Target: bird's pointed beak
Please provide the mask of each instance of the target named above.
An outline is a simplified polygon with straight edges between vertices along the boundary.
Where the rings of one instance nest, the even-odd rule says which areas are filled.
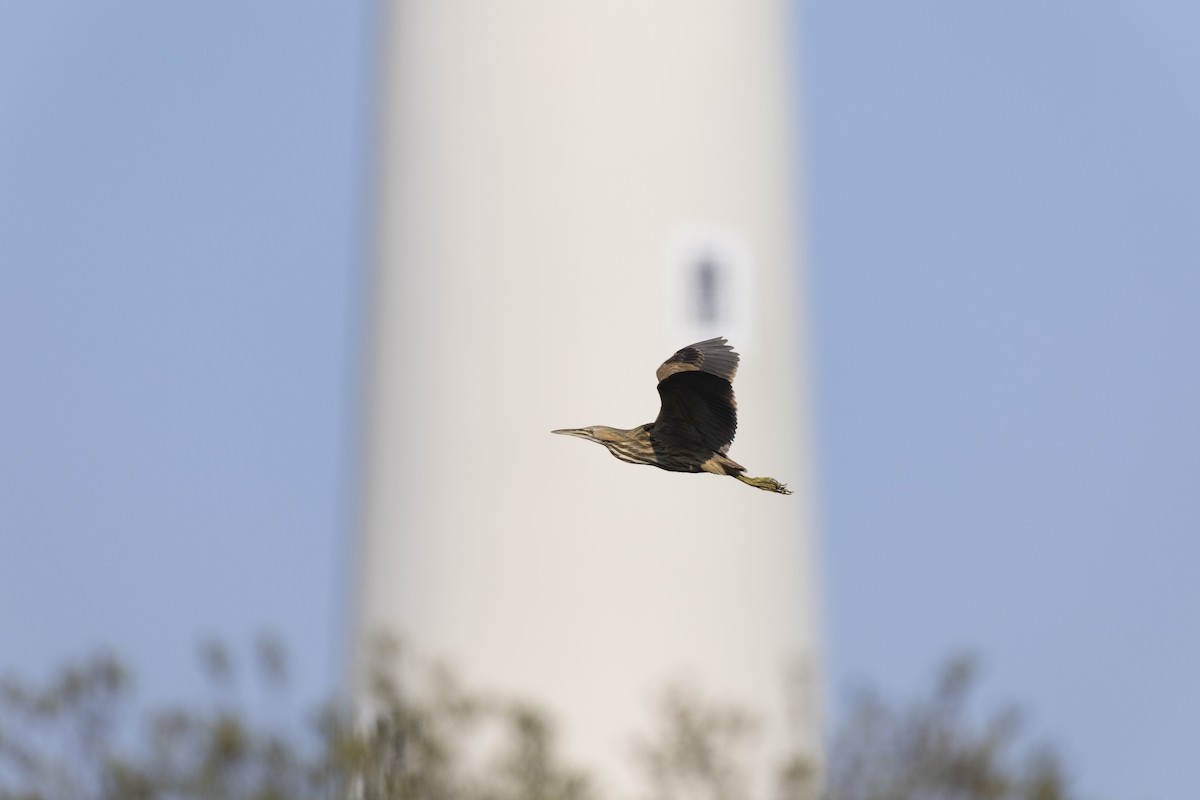
[[[592,438],[589,432],[585,429],[560,429],[551,431],[551,433],[556,434],[572,436],[588,439]]]

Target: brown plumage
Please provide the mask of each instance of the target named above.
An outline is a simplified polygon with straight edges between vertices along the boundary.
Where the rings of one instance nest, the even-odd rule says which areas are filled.
[[[743,482],[764,490],[790,494],[785,485],[771,478],[754,478],[743,475],[746,469],[726,456],[737,429],[736,406],[732,385],[740,358],[722,337],[682,347],[656,370],[661,407],[656,421],[631,429],[620,429],[603,426],[556,430],[552,433],[575,436],[602,444],[617,458],[628,463],[652,465],[668,471],[685,472],[707,472],[734,477]]]

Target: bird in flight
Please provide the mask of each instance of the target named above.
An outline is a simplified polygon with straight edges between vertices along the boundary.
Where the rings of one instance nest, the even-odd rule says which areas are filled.
[[[736,405],[732,385],[740,357],[721,337],[685,346],[664,362],[656,371],[661,408],[656,421],[630,429],[621,429],[602,426],[555,430],[551,433],[573,436],[601,444],[616,458],[629,463],[656,466],[667,471],[728,475],[758,489],[791,495],[786,486],[773,478],[745,476],[745,468],[726,456],[736,431]]]

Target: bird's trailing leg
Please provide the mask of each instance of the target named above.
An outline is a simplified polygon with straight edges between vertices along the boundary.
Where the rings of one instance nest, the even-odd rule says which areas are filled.
[[[743,474],[738,474],[733,477],[746,484],[762,490],[775,492],[787,495],[793,494],[784,484],[772,478],[766,477],[750,477]]]

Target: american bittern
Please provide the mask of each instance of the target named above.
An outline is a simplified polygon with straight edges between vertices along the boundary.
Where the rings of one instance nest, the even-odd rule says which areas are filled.
[[[627,430],[601,426],[556,430],[552,433],[574,436],[604,445],[614,457],[629,463],[656,466],[667,471],[728,475],[756,488],[786,494],[791,493],[785,485],[769,477],[747,477],[744,467],[725,456],[736,432],[736,404],[731,383],[737,371],[739,357],[722,337],[683,347],[659,367],[657,373],[661,407],[656,421]]]

